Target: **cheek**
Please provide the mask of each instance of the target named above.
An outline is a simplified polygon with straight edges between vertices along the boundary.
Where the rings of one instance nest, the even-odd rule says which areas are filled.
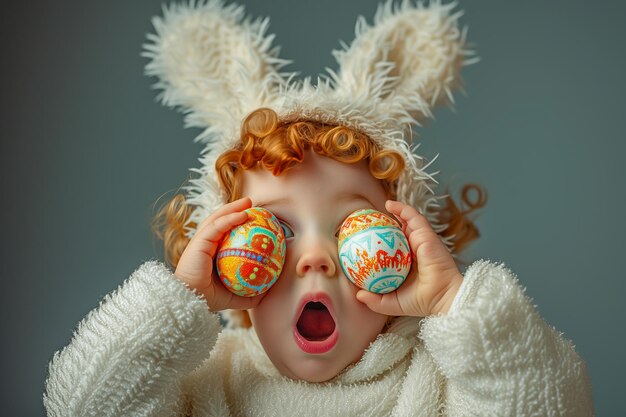
[[[356,294],[359,289],[349,282],[348,278],[342,276],[342,289],[344,306],[341,319],[343,326],[352,336],[359,338],[365,341],[372,341],[379,334],[387,320],[388,316],[377,313],[368,308],[365,304],[359,302],[356,298]]]
[[[265,295],[256,308],[248,310],[253,324],[258,331],[269,334],[278,333],[290,328],[292,319],[292,307],[289,301],[290,288],[289,279],[287,278],[288,270],[285,268],[276,283]]]

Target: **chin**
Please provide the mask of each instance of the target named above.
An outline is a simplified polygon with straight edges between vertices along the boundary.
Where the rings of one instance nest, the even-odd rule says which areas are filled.
[[[333,378],[337,375],[325,376],[315,375],[309,378],[302,378],[300,379],[310,383],[323,383]]]
[[[329,367],[328,364],[318,360],[308,360],[306,361],[300,362],[296,365],[297,369],[291,369],[287,372],[280,372],[284,375],[297,380],[301,380],[313,383],[318,383],[325,382],[332,379],[344,370],[345,366],[338,369]]]

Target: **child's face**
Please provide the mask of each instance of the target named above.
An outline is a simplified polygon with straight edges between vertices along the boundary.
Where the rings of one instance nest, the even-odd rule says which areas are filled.
[[[243,196],[249,196],[254,206],[263,206],[272,211],[294,234],[290,239],[288,233],[286,261],[281,276],[255,309],[249,311],[254,328],[269,358],[282,374],[291,378],[319,382],[331,379],[349,365],[360,359],[364,351],[382,330],[387,317],[373,312],[354,297],[358,290],[345,276],[339,264],[336,233],[345,218],[356,209],[372,208],[385,212],[384,204],[387,197],[380,181],[372,177],[365,163],[344,164],[308,151],[303,163],[276,177],[264,169],[244,171]],[[315,310],[305,306],[308,300],[323,302],[328,309]]]

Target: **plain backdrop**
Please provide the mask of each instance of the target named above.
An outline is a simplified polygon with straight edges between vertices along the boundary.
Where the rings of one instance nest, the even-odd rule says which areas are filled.
[[[199,131],[183,128],[183,116],[154,102],[153,80],[142,75],[146,60],[139,55],[147,33],[152,31],[150,17],[160,13],[161,1],[73,1],[10,2],[1,11],[2,72],[1,109],[1,228],[2,415],[27,416],[44,415],[41,399],[49,359],[70,340],[77,323],[145,260],[162,257],[162,250],[148,228],[156,201],[170,198],[198,164],[199,146],[191,141]],[[434,165],[442,192],[448,187],[454,195],[466,181],[482,184],[489,193],[488,204],[476,219],[482,236],[464,255],[469,260],[484,258],[505,262],[517,275],[545,319],[572,340],[591,371],[597,415],[625,415],[624,406],[625,281],[621,263],[624,259],[625,153],[624,123],[626,3],[619,1],[541,0],[487,0],[461,2],[462,20],[482,60],[463,71],[467,95],[457,94],[456,110],[438,109],[436,120],[419,130],[422,154],[428,159],[440,154]],[[352,39],[357,15],[364,15],[371,23],[377,0],[243,1],[252,16],[271,16],[270,33],[275,33],[282,57],[295,60],[289,68],[313,76],[336,65],[329,51]]]

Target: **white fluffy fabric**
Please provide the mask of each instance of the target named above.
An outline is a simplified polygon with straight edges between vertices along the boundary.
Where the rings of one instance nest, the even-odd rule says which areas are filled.
[[[70,344],[55,355],[50,365],[44,401],[49,417],[74,416],[316,416],[593,416],[590,384],[585,364],[576,353],[572,344],[541,319],[515,278],[504,266],[479,260],[466,271],[463,284],[448,314],[423,319],[399,318],[371,344],[360,361],[326,383],[295,381],[279,375],[265,354],[253,330],[221,330],[217,316],[208,311],[205,302],[187,288],[160,262],[152,261],[146,263],[81,322]]]
[[[427,164],[416,152],[417,146],[413,141],[410,127],[431,116],[432,107],[452,102],[452,90],[461,85],[460,68],[477,60],[466,46],[465,33],[458,26],[459,12],[454,12],[455,3],[445,4],[432,0],[428,6],[406,0],[399,3],[389,0],[380,6],[371,26],[362,18],[357,22],[355,40],[334,54],[339,64],[339,70],[320,77],[315,84],[309,79],[297,80],[295,74],[281,71],[288,62],[278,57],[278,48],[271,46],[273,35],[267,35],[268,19],[253,20],[245,17],[243,8],[217,0],[175,5],[164,9],[164,15],[153,19],[156,34],[150,35],[143,54],[151,60],[146,67],[147,74],[157,76],[159,81],[155,86],[163,91],[158,95],[164,104],[178,108],[186,113],[186,125],[204,129],[196,139],[206,144],[200,160],[203,166],[191,170],[198,174],[186,189],[190,201],[196,208],[188,221],[198,223],[224,203],[225,196],[218,183],[214,166],[218,156],[238,142],[241,123],[247,114],[261,107],[268,107],[277,112],[281,121],[308,120],[346,126],[366,134],[383,148],[397,151],[405,158],[406,168],[398,182],[398,199],[416,208],[428,216],[436,231],[443,229],[429,208],[437,206],[439,197],[434,192],[436,181],[426,170]],[[188,235],[192,237],[194,230],[189,228]]]

